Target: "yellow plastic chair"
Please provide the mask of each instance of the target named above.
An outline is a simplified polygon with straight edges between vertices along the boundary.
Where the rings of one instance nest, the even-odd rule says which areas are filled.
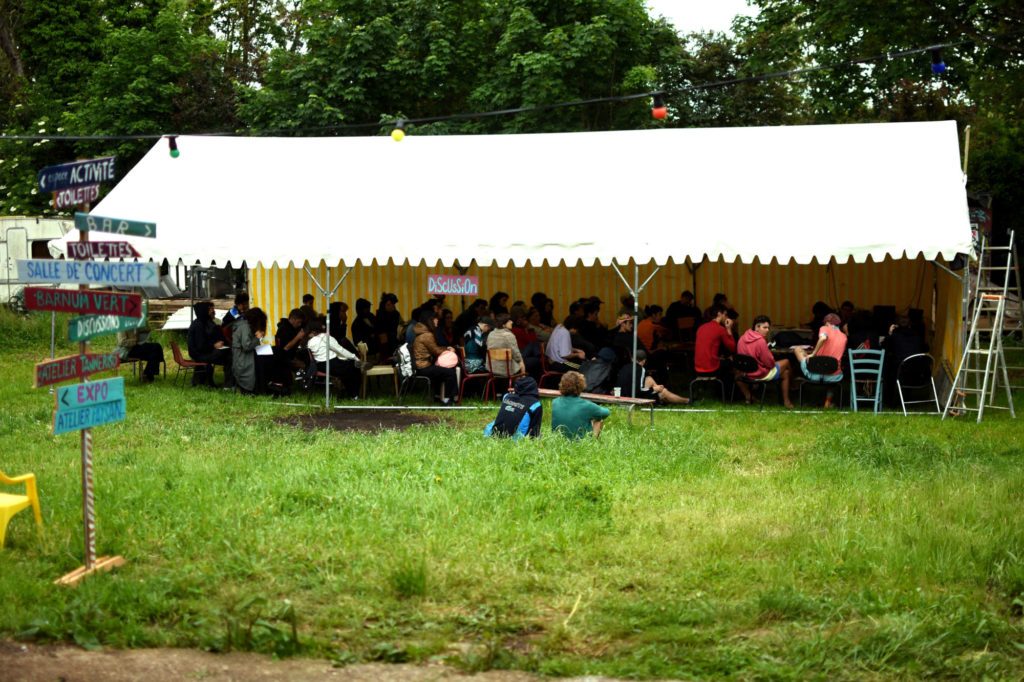
[[[26,474],[10,478],[0,472],[0,483],[7,485],[14,485],[20,483],[25,483],[26,495],[9,494],[0,492],[0,549],[3,548],[7,526],[11,518],[17,513],[31,505],[33,509],[38,531],[41,538],[42,530],[42,521],[34,473]]]

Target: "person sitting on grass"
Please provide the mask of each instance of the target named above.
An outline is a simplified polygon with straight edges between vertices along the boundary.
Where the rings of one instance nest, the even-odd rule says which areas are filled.
[[[759,382],[781,381],[781,388],[785,406],[790,409],[794,407],[789,395],[792,370],[788,359],[775,360],[767,345],[767,339],[771,329],[771,320],[765,315],[754,318],[752,329],[745,332],[739,342],[737,347],[740,354],[751,356],[757,361],[758,370],[745,375],[747,379]],[[747,400],[747,405],[752,401]]]
[[[536,381],[530,377],[522,377],[516,381],[514,388],[504,396],[498,414],[493,422],[485,426],[485,435],[492,436],[512,437],[517,440],[524,437],[539,438],[543,412]]]
[[[560,397],[553,400],[551,422],[552,430],[572,440],[579,440],[592,433],[597,439],[603,427],[603,421],[611,414],[608,409],[580,397],[584,390],[586,381],[583,375],[576,371],[568,371],[562,376],[559,386]]]
[[[332,337],[324,333],[325,327],[325,318],[320,318],[307,324],[306,329],[307,347],[316,365],[318,372],[328,372],[327,366],[330,365],[329,374],[332,380],[340,380],[348,398],[354,398],[358,396],[361,383],[360,371],[362,363],[356,355],[341,345]]]
[[[678,395],[670,391],[664,386],[657,383],[652,376],[646,373],[646,364],[649,356],[645,350],[638,349],[636,354],[635,383],[633,383],[634,371],[633,365],[626,365],[618,372],[617,383],[622,397],[652,398],[663,404],[691,404],[689,399]]]
[[[818,334],[818,342],[809,354],[805,349],[798,346],[793,348],[797,360],[805,376],[812,381],[822,383],[837,383],[843,380],[842,365],[842,359],[847,343],[847,337],[839,328],[842,319],[835,313],[829,313],[824,316],[823,323]],[[829,375],[822,375],[807,371],[807,359],[816,356],[834,357],[837,361],[838,366],[836,371]],[[826,397],[825,408],[830,408],[832,404],[833,392],[828,390]]]

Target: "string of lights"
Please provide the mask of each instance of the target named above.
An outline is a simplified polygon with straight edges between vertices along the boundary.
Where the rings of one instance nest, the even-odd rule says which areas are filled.
[[[349,130],[392,128],[391,137],[397,141],[404,138],[407,126],[453,121],[474,120],[555,110],[559,109],[648,99],[652,100],[652,116],[660,121],[667,117],[666,98],[691,92],[784,78],[788,78],[855,65],[867,64],[928,53],[931,58],[931,70],[939,76],[946,68],[941,51],[975,43],[976,38],[958,41],[846,60],[825,65],[819,65],[691,85],[671,90],[661,90],[524,107],[426,117],[400,119],[311,127],[209,132],[195,134],[210,136],[260,136],[284,133],[288,134],[333,132]],[[177,156],[176,135],[155,133],[151,134],[119,135],[0,135],[0,140],[41,141],[125,141],[168,138],[172,156]],[[1023,32],[1015,31],[991,36],[989,38],[1002,37]]]

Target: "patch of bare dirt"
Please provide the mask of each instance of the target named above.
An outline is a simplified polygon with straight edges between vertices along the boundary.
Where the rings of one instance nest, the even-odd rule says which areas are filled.
[[[281,417],[277,418],[276,422],[298,426],[308,431],[327,429],[346,431],[376,432],[389,429],[404,430],[414,425],[435,425],[448,422],[444,416],[391,410],[367,410],[340,410],[328,413],[319,413]]]
[[[0,682],[168,682],[186,680],[209,680],[217,682],[258,682],[287,680],[291,682],[428,682],[436,680],[472,680],[476,682],[535,682],[539,679],[523,672],[497,670],[470,674],[439,664],[424,665],[376,663],[334,667],[329,662],[304,659],[274,660],[266,655],[235,652],[222,654],[186,649],[145,649],[89,651],[68,645],[36,645],[0,640]],[[610,678],[586,677],[586,682],[613,682]]]

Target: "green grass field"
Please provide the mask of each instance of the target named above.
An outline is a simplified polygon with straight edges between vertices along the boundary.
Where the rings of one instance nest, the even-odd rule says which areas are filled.
[[[350,662],[444,660],[469,669],[516,668],[546,675],[601,674],[632,678],[775,679],[857,679],[951,677],[1020,679],[1024,674],[1023,424],[1004,413],[987,414],[982,424],[924,416],[785,413],[781,411],[658,412],[653,429],[615,409],[600,440],[574,443],[547,434],[537,442],[492,442],[479,435],[494,411],[448,411],[449,423],[375,435],[302,430],[274,420],[304,410],[218,391],[128,382],[128,420],[94,429],[98,554],[125,556],[126,566],[70,589],[51,582],[83,563],[78,434],[50,435],[52,395],[30,387],[31,365],[48,355],[48,315],[21,321],[0,315],[5,351],[0,362],[0,469],[11,475],[31,471],[38,477],[46,533],[40,543],[29,512],[12,520],[0,561],[0,636],[108,647],[164,646],[253,650]]]

